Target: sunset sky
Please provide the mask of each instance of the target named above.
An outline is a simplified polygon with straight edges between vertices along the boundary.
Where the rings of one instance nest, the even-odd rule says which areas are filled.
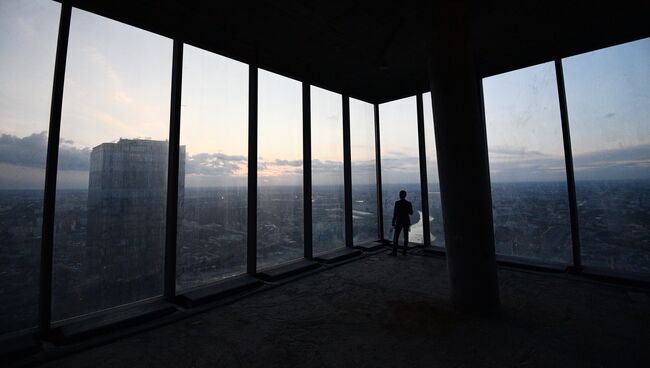
[[[66,71],[58,174],[59,188],[87,188],[89,151],[96,145],[125,138],[168,139],[172,46],[172,40],[73,8]],[[577,179],[630,178],[650,178],[650,39],[646,39],[565,59],[564,68]],[[53,1],[0,1],[0,188],[42,188],[53,70],[60,5]],[[187,147],[186,180],[187,186],[245,185],[247,169],[248,65],[186,45],[184,49],[181,143]],[[483,83],[492,180],[498,181],[564,180],[563,150],[555,76],[552,62],[484,79]],[[259,74],[259,184],[302,184],[302,112],[301,83],[260,69]],[[415,97],[380,105],[382,172],[385,183],[407,183],[419,181]],[[342,184],[342,126],[341,95],[312,86],[312,140],[314,184]],[[356,100],[351,101],[351,126],[353,171],[359,180],[373,181],[374,155],[373,106]],[[435,163],[429,94],[424,95],[427,120],[427,150],[430,180],[434,180]]]

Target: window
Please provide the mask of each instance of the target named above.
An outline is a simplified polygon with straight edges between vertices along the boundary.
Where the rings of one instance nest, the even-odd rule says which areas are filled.
[[[571,262],[571,240],[563,141],[554,63],[547,63],[483,79],[486,125],[489,154],[496,250],[497,254],[524,257],[567,264]]]
[[[611,270],[650,274],[650,38],[571,57],[563,60],[569,119],[571,133],[583,264],[593,266]]]
[[[266,268],[304,257],[303,212],[302,116],[302,86],[300,82],[263,70],[259,70],[258,93],[258,183],[257,234],[258,240],[257,249],[258,269]]]
[[[351,151],[352,214],[353,222],[353,245],[379,240],[378,231],[377,192],[376,179],[374,109],[374,105],[350,98],[350,129]]]
[[[437,161],[432,103],[431,92],[423,94],[424,129],[427,175],[430,233],[431,245],[437,247],[445,247],[443,219]]]
[[[37,316],[44,185],[50,106],[60,7],[59,3],[28,0],[18,1],[0,1],[0,286],[0,334],[11,331],[35,326]]]
[[[169,117],[172,52],[172,40],[73,8],[71,23],[61,128],[56,200],[53,278],[53,320],[60,320],[160,295],[163,287],[162,281],[165,235]]]
[[[313,221],[312,230],[312,241],[314,254],[322,253],[326,251],[345,246],[344,201],[343,145],[342,100],[341,95],[311,86],[311,139],[312,161],[312,217]]]
[[[226,277],[243,273],[246,269],[247,235],[247,183],[248,89],[248,65],[190,46],[185,44],[183,66],[180,173],[179,181],[177,285],[178,290],[202,285]]]
[[[391,223],[394,203],[399,199],[399,191],[404,189],[407,193],[407,199],[412,203],[414,212],[411,221],[412,225],[409,237],[409,243],[423,243],[423,228],[421,220],[421,197],[416,102],[415,97],[411,97],[386,103],[379,105],[380,119],[382,186],[384,225],[384,235],[386,239],[392,240],[393,234]]]

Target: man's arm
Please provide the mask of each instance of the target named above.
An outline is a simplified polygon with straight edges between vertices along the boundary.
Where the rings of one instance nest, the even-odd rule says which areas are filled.
[[[413,210],[412,205],[409,201],[408,211],[409,209],[409,215],[413,215]]]
[[[396,222],[397,214],[397,202],[394,204],[394,208],[392,220],[392,226],[395,226]]]

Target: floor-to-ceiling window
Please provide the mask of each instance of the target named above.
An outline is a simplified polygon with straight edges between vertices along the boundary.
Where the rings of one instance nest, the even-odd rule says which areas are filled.
[[[300,258],[304,256],[303,210],[302,117],[302,83],[286,77],[263,70],[259,70],[258,93],[258,174],[257,249],[258,269],[266,268]]]
[[[423,243],[423,228],[421,220],[421,199],[418,138],[416,101],[415,97],[410,97],[386,103],[379,105],[381,152],[382,187],[384,226],[384,237],[389,240],[393,239],[393,229],[391,225],[394,204],[399,198],[399,191],[404,189],[407,193],[406,199],[412,202],[414,213],[411,217],[412,226],[409,236],[409,243]]]
[[[248,66],[244,64],[189,45],[185,45],[183,55],[182,109],[180,139],[178,229],[177,288],[182,289],[202,285],[226,277],[242,273],[246,271],[247,207],[247,182],[248,88]]]
[[[378,233],[377,188],[376,179],[374,105],[355,99],[350,99],[350,124],[351,158],[352,206],[353,230],[353,241],[355,245],[377,240],[379,238]]]
[[[43,195],[51,95],[60,9],[60,4],[48,1],[22,0],[0,1],[0,334],[36,325],[43,205]]]
[[[163,258],[165,237],[169,115],[172,54],[172,40],[77,9],[72,10],[59,147],[55,223],[53,289],[53,320],[59,320],[155,296],[162,294]]]
[[[616,271],[650,274],[650,38],[649,38],[563,59],[563,65],[575,171],[576,187],[583,264]]]
[[[342,95],[327,90],[311,86],[311,141],[312,163],[312,241],[314,254],[320,253],[345,246],[344,202],[343,151]]]
[[[567,189],[561,121],[554,63],[546,63],[490,77],[483,80],[484,97],[491,180],[496,250],[497,254],[524,257],[567,264],[571,262],[571,239]]]

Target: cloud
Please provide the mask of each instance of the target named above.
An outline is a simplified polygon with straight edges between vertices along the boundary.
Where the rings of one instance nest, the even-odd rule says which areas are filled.
[[[574,154],[574,171],[576,175],[576,180],[609,180],[650,179],[650,144],[579,154]],[[534,157],[524,155],[519,157],[515,156],[510,160],[490,160],[491,177],[493,181],[511,182],[516,181],[566,181],[564,156],[554,157],[545,155]]]
[[[342,176],[343,170],[343,161],[322,160],[314,159],[312,162],[312,172],[316,174],[341,174]]]
[[[273,163],[274,165],[281,166],[289,166],[298,167],[302,166],[302,160],[284,160],[276,159]]]
[[[240,176],[245,173],[247,166],[247,159],[245,156],[237,155],[229,155],[222,153],[200,153],[187,157],[185,165],[185,170],[186,174],[191,175],[227,176]]]
[[[413,171],[418,174],[419,170],[419,157],[414,157],[405,156],[401,158],[382,158],[381,163],[382,171]]]
[[[287,177],[294,177],[302,174],[302,160],[286,160],[277,159],[270,161],[258,160],[258,176],[263,177],[276,177],[278,182],[280,182],[284,179],[291,181],[294,179]]]
[[[536,159],[549,156],[539,151],[529,150],[525,147],[507,146],[497,146],[489,149],[489,153],[492,159]]]
[[[21,166],[43,168],[45,165],[47,141],[47,132],[44,131],[39,133],[35,133],[23,138],[3,133],[0,137],[0,162]]]
[[[574,169],[576,173],[576,178],[586,180],[619,179],[650,179],[650,144],[606,150],[574,155]]]
[[[577,180],[642,179],[650,179],[650,143],[636,146],[578,154],[574,154],[574,166]],[[490,151],[490,161],[491,179],[495,181],[566,181],[564,157],[547,155],[520,147],[498,147]],[[0,165],[6,169],[0,173],[0,179],[7,181],[20,172],[27,173],[36,173],[45,167],[48,135],[44,131],[23,137],[7,134],[0,134]],[[186,157],[185,170],[188,177],[214,182],[210,177],[220,177],[224,182],[243,179],[247,174],[248,162],[245,156],[220,153],[200,153]],[[278,159],[266,161],[260,159],[258,163],[258,175],[266,181],[281,184],[301,182],[299,178],[303,173],[302,160],[284,160]],[[417,157],[403,155],[399,157],[382,158],[382,175],[385,183],[396,183],[417,182],[419,178],[419,161]],[[88,172],[91,148],[77,148],[72,140],[61,138],[59,148],[59,181],[63,182],[65,172]],[[312,174],[339,180],[343,170],[341,161],[321,160],[312,160]],[[362,161],[354,160],[352,164],[352,174],[356,177],[374,176],[375,164],[374,160]],[[30,176],[25,174],[25,181],[34,176],[34,187],[42,187],[42,179],[36,174]],[[21,182],[23,187],[30,186]]]
[[[351,163],[352,170],[375,170],[376,166],[375,160],[353,160]]]
[[[605,118],[608,119],[615,117],[617,114],[613,112],[611,112],[606,114],[605,113]]]
[[[89,170],[89,166],[91,149],[89,148],[77,148],[71,145],[67,144],[60,144],[59,149],[59,161],[58,168],[61,170],[73,170],[84,171]]]
[[[124,79],[113,65],[110,58],[105,56],[99,49],[93,46],[85,48],[85,51],[89,61],[101,72],[106,82],[106,90],[110,99],[119,105],[133,105],[135,100],[127,91],[125,87],[129,83],[124,83]]]
[[[402,152],[403,151],[387,151],[382,153],[382,160],[389,159],[410,158],[412,158],[411,154]]]
[[[46,159],[48,135],[46,131],[41,131],[22,138],[13,135],[3,134],[0,137],[0,162],[24,167],[37,168],[44,168]],[[59,149],[59,157],[58,168],[61,170],[88,170],[89,166],[90,149],[86,148],[77,148],[73,146],[73,142],[65,139],[61,139]]]

